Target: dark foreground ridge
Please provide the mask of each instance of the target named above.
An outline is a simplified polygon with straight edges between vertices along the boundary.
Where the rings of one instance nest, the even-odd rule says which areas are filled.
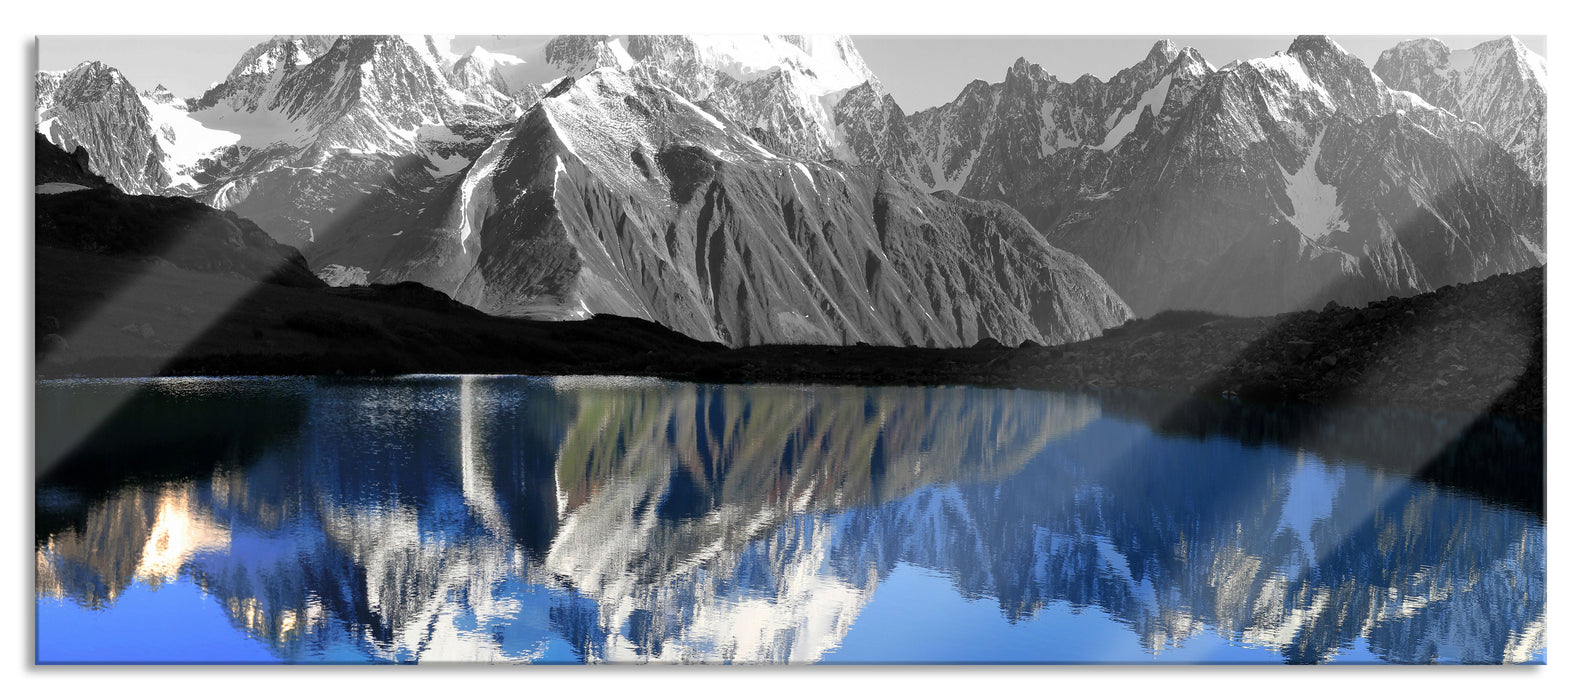
[[[1236,318],[1189,312],[1166,312],[1113,329],[1100,338],[1058,347],[1000,348],[988,340],[971,349],[750,347],[692,359],[685,371],[674,376],[660,364],[633,372],[722,381],[806,381],[895,384],[964,383],[1005,386],[1065,388],[1132,388],[1264,401],[1393,406],[1496,414],[1543,420],[1545,407],[1545,268],[1541,267],[1403,299],[1393,298],[1361,308],[1337,307],[1258,318]]]
[[[1114,329],[1099,338],[1064,346],[1003,348],[989,340],[974,348],[938,349],[881,347],[761,346],[734,349],[697,341],[647,321],[607,316],[569,323],[490,317],[417,284],[338,288],[296,287],[178,268],[159,258],[123,258],[42,246],[37,249],[38,374],[45,377],[173,375],[479,373],[643,375],[714,382],[805,382],[859,384],[966,384],[1054,388],[1133,388],[1260,400],[1382,405],[1490,413],[1542,420],[1544,409],[1544,268],[1360,308],[1335,308],[1260,318],[1235,318],[1172,311]]]

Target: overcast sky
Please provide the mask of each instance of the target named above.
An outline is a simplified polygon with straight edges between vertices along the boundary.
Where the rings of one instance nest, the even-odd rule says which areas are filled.
[[[861,54],[904,110],[909,113],[952,100],[973,78],[997,83],[1017,57],[1025,57],[1066,82],[1088,72],[1105,79],[1144,57],[1156,39],[1167,38],[1182,46],[1194,46],[1216,67],[1234,60],[1266,56],[1287,48],[1294,36],[1221,35],[1221,36],[859,36],[854,40]],[[118,68],[141,91],[162,83],[180,97],[196,96],[213,83],[224,78],[247,48],[267,38],[263,36],[149,36],[141,37],[39,37],[39,69],[66,70],[85,60],[96,59]],[[1371,65],[1381,51],[1411,36],[1335,36],[1341,45]],[[1495,37],[1489,36],[1440,36],[1453,49],[1466,48]],[[1520,36],[1521,41],[1540,54],[1547,55],[1544,37]],[[452,46],[460,54],[472,48],[464,36]]]

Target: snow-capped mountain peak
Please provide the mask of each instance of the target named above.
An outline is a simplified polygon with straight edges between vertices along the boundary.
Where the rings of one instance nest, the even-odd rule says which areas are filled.
[[[848,90],[867,84],[883,90],[848,36],[709,35],[564,35],[542,40],[495,38],[479,45],[490,54],[513,57],[517,61],[493,63],[510,94],[534,85],[546,91],[564,77],[579,77],[605,67],[629,72],[674,90],[692,101],[709,101],[726,116],[750,128],[759,128],[780,146],[798,154],[822,158],[855,158],[836,119],[835,106]]]
[[[87,147],[92,170],[128,193],[158,192],[171,183],[170,173],[162,166],[167,159],[148,109],[152,102],[139,93],[117,69],[95,60],[86,61],[63,73],[38,75],[35,80],[37,92],[37,129],[54,144],[69,152],[80,146]]]
[[[1168,39],[1160,39],[1153,44],[1148,54],[1148,59],[1157,62],[1170,62],[1178,55],[1179,50],[1175,43]]]
[[[1546,60],[1514,37],[1507,36],[1455,51],[1438,39],[1427,38],[1403,42],[1381,54],[1373,69],[1389,88],[1415,93],[1428,102],[1481,125],[1487,133],[1514,154],[1527,172],[1540,179],[1545,176],[1547,163],[1546,150],[1547,74]]]
[[[40,131],[65,148],[86,144],[98,170],[128,191],[186,192],[249,216],[288,242],[303,243],[315,266],[367,270],[370,280],[427,279],[471,304],[502,313],[621,313],[659,319],[695,336],[735,343],[771,339],[961,342],[978,336],[967,309],[946,320],[940,309],[880,309],[916,294],[878,282],[893,263],[877,253],[862,269],[828,277],[846,257],[803,268],[796,255],[815,255],[800,219],[879,246],[899,245],[890,223],[907,217],[956,230],[1012,211],[1026,220],[1008,227],[1083,255],[1131,305],[1147,313],[1181,302],[1232,313],[1273,313],[1336,297],[1349,302],[1512,270],[1542,261],[1547,69],[1542,58],[1510,36],[1457,51],[1434,39],[1412,40],[1382,54],[1375,71],[1329,37],[1300,36],[1283,51],[1214,68],[1198,51],[1163,40],[1107,80],[1085,74],[1068,84],[1023,57],[1010,64],[1001,83],[973,81],[949,104],[905,115],[845,36],[591,36],[486,39],[458,56],[447,37],[275,37],[250,49],[222,82],[183,107],[167,89],[138,94],[115,69],[98,63],[36,76]],[[751,256],[714,241],[706,219],[726,242],[784,226],[794,240],[756,239]],[[546,262],[529,264],[498,247],[519,245],[524,226],[547,226],[531,242]],[[759,286],[767,259],[810,280]],[[1010,311],[995,322],[1011,336],[1034,337],[1029,322]],[[867,277],[869,289],[841,291],[836,307],[818,302],[830,287]],[[998,310],[1020,305],[990,293]]]
[[[177,97],[163,84],[158,84],[155,88],[145,93],[146,97],[157,104],[167,105],[174,105],[181,109],[185,109],[185,105],[179,101]]]

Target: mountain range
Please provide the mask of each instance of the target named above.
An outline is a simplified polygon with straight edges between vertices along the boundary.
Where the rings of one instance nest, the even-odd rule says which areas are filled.
[[[183,195],[248,218],[281,242],[299,247],[313,270],[332,284],[417,281],[490,313],[562,320],[609,312],[656,321],[696,338],[732,344],[807,343],[960,346],[991,338],[1010,344],[1074,342],[1130,319],[1173,307],[1259,315],[1410,294],[1543,264],[1546,246],[1546,69],[1542,58],[1509,37],[1457,52],[1432,39],[1406,42],[1382,54],[1373,68],[1325,37],[1300,37],[1280,54],[1213,67],[1195,50],[1160,41],[1142,60],[1106,81],[1088,74],[1068,83],[1021,59],[997,83],[973,81],[952,102],[912,114],[904,113],[846,36],[559,36],[547,40],[498,37],[461,56],[445,37],[279,36],[246,51],[223,82],[184,101],[160,87],[140,93],[117,69],[96,62],[36,77],[38,131],[66,151],[85,146],[93,170],[127,192]]]

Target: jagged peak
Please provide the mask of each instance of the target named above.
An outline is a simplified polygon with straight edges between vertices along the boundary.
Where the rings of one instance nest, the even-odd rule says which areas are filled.
[[[980,92],[986,90],[992,86],[986,80],[980,79],[972,79],[963,89],[958,97],[958,99],[972,93]]]
[[[1160,61],[1167,62],[1171,61],[1177,56],[1178,50],[1175,44],[1170,39],[1158,39],[1152,46],[1148,55],[1149,57]]]
[[[1326,35],[1302,35],[1293,40],[1287,50],[1288,54],[1301,54],[1322,55],[1331,54],[1343,56],[1353,56],[1338,43]]]
[[[280,35],[256,44],[243,54],[228,75],[227,80],[231,80],[244,76],[271,72],[279,67],[279,62],[288,62],[294,66],[306,64],[326,52],[339,37]]]
[[[1366,89],[1365,84],[1371,83],[1382,87],[1382,83],[1361,58],[1353,54],[1329,37],[1320,35],[1303,35],[1293,41],[1287,55],[1301,63],[1309,76],[1330,91],[1339,90],[1339,95],[1351,95],[1359,98]],[[1352,83],[1350,88],[1340,88],[1336,80]]]
[[[1075,85],[1084,83],[1101,85],[1106,81],[1090,73],[1084,73],[1075,80],[1071,85]]]
[[[1434,38],[1421,38],[1404,41],[1381,53],[1375,65],[1375,72],[1392,74],[1414,64],[1422,64],[1441,72],[1468,78],[1470,73],[1480,73],[1514,65],[1517,70],[1525,73],[1525,78],[1544,86],[1547,76],[1546,61],[1543,56],[1533,51],[1514,36],[1506,35],[1463,49],[1452,49],[1441,40]]]
[[[1007,71],[1005,78],[1008,81],[1017,77],[1028,77],[1041,80],[1047,80],[1051,77],[1039,64],[1030,62],[1024,57],[1018,57],[1011,67]]]
[[[63,74],[60,79],[62,85],[70,85],[79,86],[89,84],[96,86],[93,90],[106,90],[113,86],[118,86],[135,93],[135,89],[120,71],[114,67],[97,60],[89,60],[81,63]]]
[[[604,66],[595,68],[582,75],[568,76],[558,84],[545,96],[544,101],[564,97],[569,91],[592,92],[632,92],[637,82],[641,79],[615,66]],[[682,99],[675,91],[663,86],[655,85],[654,87]]]
[[[1146,56],[1130,66],[1122,69],[1107,81],[1086,73],[1072,84],[1076,85],[1086,79],[1101,83],[1125,79],[1129,76],[1144,76],[1150,84],[1172,71],[1180,62],[1185,49],[1180,49],[1170,39],[1160,39],[1154,43]],[[1193,50],[1193,56],[1200,58]]]
[[[156,85],[154,88],[144,93],[150,99],[157,103],[166,104],[177,102],[177,99],[173,92],[161,83]]]
[[[1445,43],[1436,38],[1425,37],[1402,41],[1380,53],[1374,65],[1374,71],[1378,73],[1389,72],[1397,63],[1416,61],[1429,62],[1440,67],[1449,62],[1451,50]]]
[[[1450,50],[1447,44],[1439,39],[1431,37],[1418,38],[1405,40],[1398,43],[1393,47],[1386,50],[1386,53],[1405,50],[1415,50],[1430,49],[1447,52]]]
[[[494,60],[499,55],[485,49],[480,45],[472,47],[474,48],[461,58],[463,60],[470,59],[476,61]]]
[[[112,76],[121,76],[119,70],[98,60],[94,59],[84,61],[79,64],[65,73],[66,75],[81,76],[103,75]]]
[[[521,64],[526,61],[518,57],[508,54],[490,51],[481,46],[476,46],[467,53],[458,57],[455,62],[455,66],[474,65],[486,67]]]
[[[1170,67],[1171,74],[1180,74],[1192,72],[1213,73],[1215,68],[1194,48],[1189,46],[1180,49]]]
[[[863,99],[879,99],[883,97],[888,97],[888,93],[885,92],[882,85],[875,80],[869,80],[858,84],[845,92],[841,100],[854,96]]]
[[[1481,43],[1474,47],[1474,49],[1493,48],[1528,49],[1518,38],[1513,35],[1505,35]]]
[[[337,35],[276,35],[273,39],[284,43],[296,45],[311,55],[316,57],[328,49],[338,37]]]
[[[404,55],[428,64],[438,73],[452,61],[446,60],[445,50],[435,44],[432,38],[427,36],[391,35],[341,35],[320,58],[329,60],[332,64],[360,65],[373,62],[387,56]]]
[[[1478,44],[1470,49],[1474,53],[1484,54],[1509,52],[1515,55],[1519,61],[1527,63],[1537,70],[1546,72],[1546,61],[1543,56],[1534,51],[1513,35],[1507,35]]]

